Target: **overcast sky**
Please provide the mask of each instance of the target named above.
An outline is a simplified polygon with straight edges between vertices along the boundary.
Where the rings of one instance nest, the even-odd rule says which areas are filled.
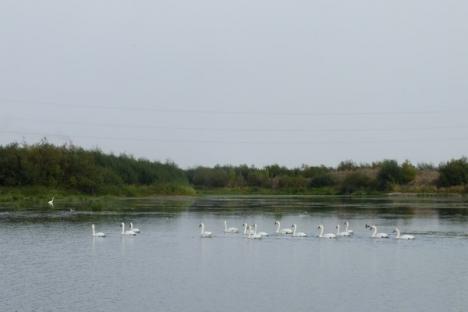
[[[45,136],[53,143],[70,142],[88,148],[98,147],[107,152],[128,153],[153,160],[172,160],[182,166],[247,163],[261,166],[274,163],[290,166],[325,164],[332,166],[345,159],[366,162],[387,158],[435,163],[468,154],[468,2],[445,0],[355,0],[351,1],[239,0],[233,1],[211,0],[137,0],[126,1],[112,0],[1,0],[0,8],[0,145],[16,141],[36,142]]]

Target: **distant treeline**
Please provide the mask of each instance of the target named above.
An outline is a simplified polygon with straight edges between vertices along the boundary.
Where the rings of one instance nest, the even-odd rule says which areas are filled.
[[[87,194],[102,194],[135,195],[151,193],[192,193],[193,189],[189,185],[185,172],[172,163],[153,162],[145,159],[137,159],[127,155],[110,155],[97,150],[90,151],[71,145],[55,146],[44,141],[36,145],[14,144],[0,147],[0,186],[7,187],[34,187],[38,186],[62,190],[74,191]]]
[[[384,192],[468,192],[468,162],[466,158],[451,160],[436,166],[429,164],[414,165],[408,161],[400,163],[394,160],[386,160],[369,164],[357,164],[351,161],[343,161],[337,167],[315,166],[305,166],[292,169],[277,165],[273,165],[260,168],[245,165],[233,166],[198,167],[186,170],[182,170],[172,163],[164,163],[135,158],[131,156],[106,154],[98,150],[87,150],[71,145],[55,146],[44,141],[35,145],[15,144],[0,147],[0,187],[12,188],[23,187],[43,187],[89,194],[145,195],[154,194],[195,194],[195,190],[199,192],[239,193],[300,194],[368,194]]]
[[[246,165],[234,166],[199,167],[186,171],[190,183],[198,189],[241,189],[254,191],[259,190],[293,194],[298,193],[315,194],[343,194],[360,193],[365,194],[383,192],[451,192],[468,193],[468,162],[466,158],[462,158],[442,163],[437,167],[426,163],[414,165],[407,161],[400,163],[394,160],[386,160],[369,164],[357,164],[352,161],[343,161],[337,167],[315,166],[304,165],[299,168],[290,169],[283,166],[273,165],[262,168],[250,167]]]
[[[245,165],[241,166],[216,166],[212,168],[202,167],[187,170],[187,174],[191,184],[198,188],[235,188],[256,190],[283,190],[287,193],[326,194],[344,194],[359,193],[364,194],[386,192],[468,192],[468,162],[466,158],[445,162],[436,167],[431,164],[420,164],[416,166],[407,161],[400,163],[394,160],[386,160],[369,164],[357,164],[351,161],[343,161],[336,168],[323,166],[307,166],[291,169],[277,165],[273,165],[262,168],[249,167]]]

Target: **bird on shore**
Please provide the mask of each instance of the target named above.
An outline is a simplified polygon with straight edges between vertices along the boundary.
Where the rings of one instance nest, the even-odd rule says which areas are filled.
[[[54,206],[54,198],[56,197],[52,197],[52,198],[49,202],[48,200],[48,205],[53,208]]]

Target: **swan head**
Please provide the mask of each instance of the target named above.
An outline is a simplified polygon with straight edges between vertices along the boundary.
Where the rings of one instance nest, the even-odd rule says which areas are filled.
[[[323,229],[325,227],[322,225],[318,225],[317,229],[318,228],[319,229]]]
[[[293,228],[297,228],[297,225],[296,224],[292,224],[291,227]]]
[[[349,227],[349,223],[350,222],[346,221],[345,220],[344,225],[348,225]]]
[[[399,232],[399,228],[397,226],[393,231],[392,233],[396,233]]]
[[[203,225],[203,223],[200,223],[199,225],[200,229]]]
[[[278,225],[279,223],[279,221],[275,221],[275,223],[273,224]]]
[[[124,227],[124,223],[122,221],[121,226],[122,227]]]

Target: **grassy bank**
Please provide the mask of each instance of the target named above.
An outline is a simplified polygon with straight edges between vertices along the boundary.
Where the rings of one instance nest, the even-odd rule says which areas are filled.
[[[0,203],[13,202],[24,202],[41,203],[45,204],[53,196],[69,202],[80,202],[93,201],[97,199],[130,198],[140,197],[169,196],[206,196],[213,195],[220,196],[265,195],[269,196],[306,195],[337,196],[337,195],[360,196],[410,195],[429,196],[456,195],[468,195],[467,187],[430,188],[410,187],[396,187],[390,192],[372,191],[359,191],[348,194],[343,194],[333,187],[309,188],[305,189],[301,188],[274,189],[253,187],[241,187],[231,188],[227,187],[219,188],[194,188],[189,186],[173,185],[153,185],[151,186],[130,186],[111,189],[106,192],[91,195],[82,193],[77,191],[43,187],[39,186],[35,187],[0,187]]]
[[[99,198],[115,198],[136,197],[140,197],[176,195],[180,195],[191,196],[196,195],[196,191],[192,187],[183,185],[174,185],[169,184],[165,185],[138,186],[132,185],[122,187],[110,188],[100,193],[94,194],[86,194],[77,191],[39,186],[29,187],[0,187],[0,202],[18,202],[22,201],[31,202],[41,202],[45,203],[53,197],[65,199],[69,201],[84,201]]]

